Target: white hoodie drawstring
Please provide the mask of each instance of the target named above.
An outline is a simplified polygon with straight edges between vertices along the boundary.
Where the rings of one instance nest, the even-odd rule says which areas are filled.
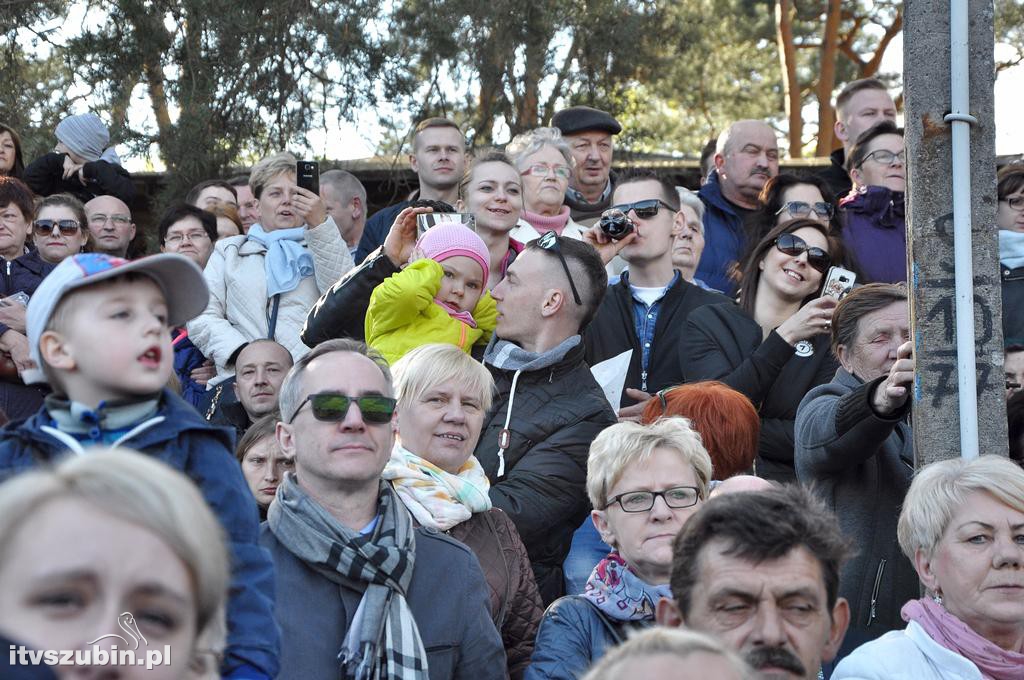
[[[517,382],[523,369],[519,369],[514,374],[511,385],[509,401],[505,420],[503,428],[499,434],[498,444],[499,443],[498,455],[499,463],[497,474],[498,479],[504,475],[505,467],[505,460],[504,453],[510,444],[510,435],[509,426],[512,415],[512,411]]]

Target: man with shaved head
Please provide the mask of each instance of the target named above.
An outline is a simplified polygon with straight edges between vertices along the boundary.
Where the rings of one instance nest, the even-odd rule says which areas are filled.
[[[747,248],[745,223],[758,208],[758,197],[768,179],[777,175],[779,167],[779,153],[775,131],[764,122],[756,120],[741,120],[729,127],[718,139],[714,160],[715,169],[709,173],[708,180],[700,189],[699,195],[706,207],[704,216],[705,236],[705,248],[695,276],[713,288],[732,296],[737,284],[728,274]]]
[[[93,251],[123,258],[126,257],[129,245],[136,233],[136,227],[132,219],[130,210],[124,202],[114,196],[104,195],[90,200],[85,206],[91,243]]]

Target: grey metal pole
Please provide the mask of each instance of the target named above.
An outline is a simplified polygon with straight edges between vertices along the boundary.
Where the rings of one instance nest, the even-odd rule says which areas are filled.
[[[966,32],[970,98],[952,101],[951,0],[905,0],[904,61],[908,171],[907,217],[912,326],[918,371],[914,391],[913,424],[917,465],[978,453],[1007,453],[1007,445],[1002,363],[1001,301],[995,211],[993,6],[991,0],[966,0],[956,21]],[[969,155],[969,166],[953,171],[954,125],[971,127],[956,155]],[[961,207],[961,243],[969,251],[954,264],[954,196]],[[955,298],[957,278],[961,281],[962,310],[973,309],[973,319],[957,313]],[[958,366],[957,338],[969,357]],[[974,395],[960,393],[973,387]]]

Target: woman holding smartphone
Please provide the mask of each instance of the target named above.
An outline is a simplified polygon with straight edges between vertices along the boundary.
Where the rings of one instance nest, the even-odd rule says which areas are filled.
[[[841,245],[825,224],[811,219],[794,219],[774,228],[760,240],[743,265],[739,306],[729,304],[705,306],[689,314],[681,350],[686,383],[717,379],[747,396],[757,408],[762,422],[755,472],[763,478],[787,482],[796,480],[793,466],[794,422],[798,405],[809,389],[831,380],[838,366],[829,349],[829,332],[836,299],[818,296],[824,278],[833,261],[841,260]]]

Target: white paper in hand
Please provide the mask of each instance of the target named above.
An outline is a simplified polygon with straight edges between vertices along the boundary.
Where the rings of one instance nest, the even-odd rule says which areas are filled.
[[[612,408],[617,413],[619,409],[625,381],[633,350],[631,349],[595,365],[591,369],[593,376],[601,387]]]

